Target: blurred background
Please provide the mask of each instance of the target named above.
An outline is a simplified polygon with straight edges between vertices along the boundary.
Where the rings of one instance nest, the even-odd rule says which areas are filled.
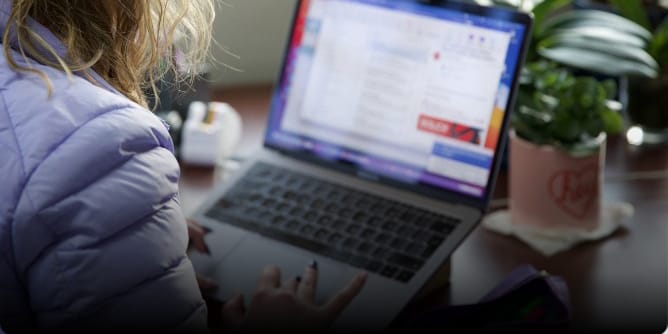
[[[270,83],[274,80],[282,60],[282,55],[290,24],[296,0],[227,0],[220,6],[216,17],[214,38],[222,47],[214,47],[213,54],[217,61],[239,70],[234,70],[221,64],[211,73],[211,81],[213,86],[224,87]]]

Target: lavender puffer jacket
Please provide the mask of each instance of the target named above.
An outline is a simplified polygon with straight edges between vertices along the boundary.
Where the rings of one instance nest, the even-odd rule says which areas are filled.
[[[11,70],[4,55],[0,55],[0,328],[0,333],[44,331],[65,332],[80,330],[105,332],[126,329],[143,329],[149,331],[204,330],[206,325],[206,308],[198,290],[192,266],[186,255],[187,235],[185,220],[177,200],[179,167],[172,153],[172,144],[165,127],[156,116],[121,95],[95,74],[101,85],[95,85],[80,76],[69,78],[64,73],[29,60],[30,64],[48,76],[54,90],[49,99],[45,82],[34,74],[19,74]],[[61,53],[64,47],[44,27],[32,22],[32,28]],[[0,34],[4,31],[11,4],[10,0],[0,0]],[[28,63],[16,51],[12,57],[24,66]]]

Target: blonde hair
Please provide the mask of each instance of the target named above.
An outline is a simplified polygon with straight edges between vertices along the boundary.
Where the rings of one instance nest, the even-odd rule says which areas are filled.
[[[29,65],[28,56],[41,63],[61,70],[70,75],[74,72],[81,72],[91,81],[90,70],[94,71],[115,88],[133,101],[146,106],[143,88],[151,87],[157,98],[156,81],[169,71],[190,73],[190,78],[197,74],[195,69],[207,61],[215,12],[213,0],[17,0],[13,0],[10,16],[2,40],[6,59],[14,70],[39,74],[45,81],[51,94],[51,83],[46,75],[30,66],[19,65],[11,56],[10,43],[13,38],[19,52]],[[42,37],[30,29],[30,17],[46,27],[61,40],[68,52],[63,59]],[[177,71],[173,57],[178,52],[180,56],[179,67],[186,66],[186,71]]]

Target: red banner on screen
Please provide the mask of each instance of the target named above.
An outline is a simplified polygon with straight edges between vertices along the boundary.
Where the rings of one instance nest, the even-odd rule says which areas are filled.
[[[417,126],[419,130],[435,134],[444,137],[450,138],[469,143],[476,144],[480,144],[480,134],[481,130],[473,127],[467,126],[437,118],[425,115],[420,115]]]

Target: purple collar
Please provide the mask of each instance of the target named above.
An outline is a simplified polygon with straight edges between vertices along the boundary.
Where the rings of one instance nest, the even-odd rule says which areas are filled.
[[[32,19],[28,17],[28,25],[31,30],[40,36],[55,50],[59,57],[66,58],[67,50],[61,41],[52,33],[48,29]],[[4,30],[7,29],[7,23],[11,10],[12,0],[0,0],[0,36],[4,35]],[[107,90],[116,94],[122,95],[96,72],[91,70],[89,73],[95,81],[93,83],[98,85]],[[14,34],[10,34],[10,44],[13,49],[18,49],[16,37]],[[41,47],[38,47],[38,52],[47,57],[50,57],[51,53]],[[74,74],[83,78],[86,78],[82,72],[74,72]]]

